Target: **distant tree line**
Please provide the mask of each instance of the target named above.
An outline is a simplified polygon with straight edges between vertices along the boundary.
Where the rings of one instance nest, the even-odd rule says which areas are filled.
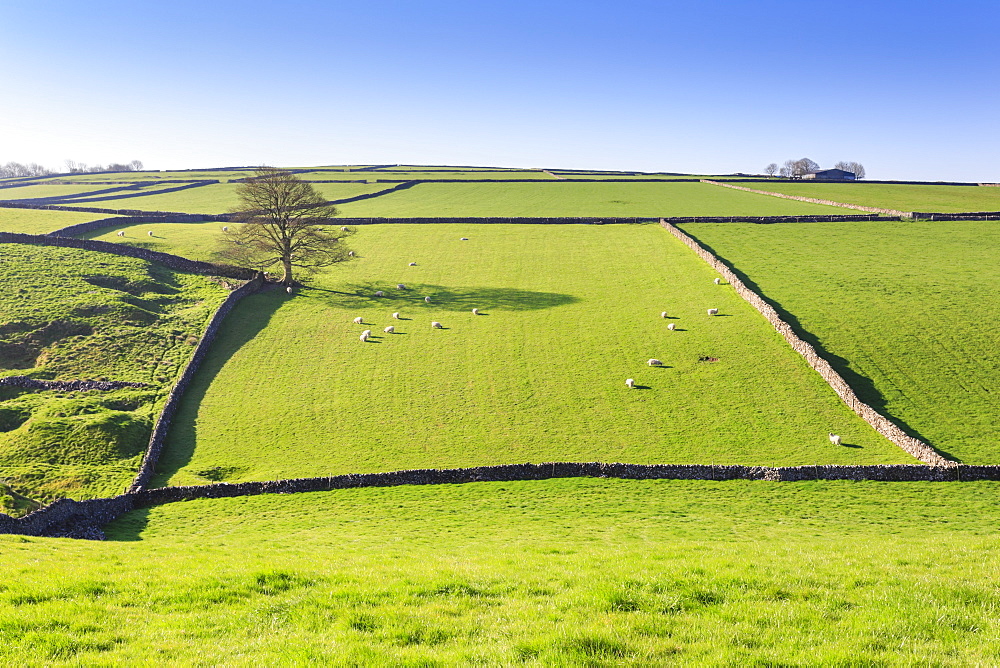
[[[72,173],[86,173],[132,171],[142,171],[143,163],[137,159],[127,163],[113,163],[106,166],[102,165],[95,165],[91,166],[71,160],[66,160],[66,171]],[[0,178],[44,176],[56,173],[55,171],[35,163],[24,164],[16,162],[9,162],[0,166]]]
[[[796,160],[788,160],[780,167],[775,163],[771,163],[766,166],[764,171],[767,176],[772,177],[776,174],[784,178],[799,178],[808,173],[817,171],[821,169],[818,163],[808,158],[803,158]],[[834,168],[854,173],[857,180],[865,177],[865,169],[861,163],[841,161],[835,164]]]

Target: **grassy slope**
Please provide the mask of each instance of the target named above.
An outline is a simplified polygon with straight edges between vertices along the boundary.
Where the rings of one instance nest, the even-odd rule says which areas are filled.
[[[822,347],[849,362],[850,371],[870,380],[854,382],[867,402],[879,405],[937,447],[969,463],[1000,463],[1000,427],[996,420],[1000,387],[1000,354],[994,325],[1000,317],[1000,267],[995,256],[1000,241],[1000,228],[993,222],[947,222],[943,223],[832,223],[800,225],[686,225],[682,227],[749,275],[770,299],[775,300],[797,317],[804,329],[817,337]]]
[[[366,490],[187,502],[130,514],[109,527],[109,543],[0,536],[0,649],[9,663],[260,665],[512,665],[995,665],[1000,658],[996,587],[1000,549],[994,519],[1000,491],[995,483],[968,484],[695,482],[663,481],[562,480]]]
[[[15,232],[31,234],[45,234],[67,226],[101,218],[111,217],[104,214],[100,214],[46,210],[0,208],[0,231]]]
[[[30,185],[0,188],[0,200],[13,200],[54,197],[64,196],[101,190],[113,186],[99,185],[55,184],[48,185]]]
[[[185,275],[139,260],[72,249],[44,248],[6,244],[0,246],[4,269],[0,276],[0,375],[21,375],[60,380],[104,378],[147,383],[148,388],[79,393],[0,391],[0,479],[7,479],[16,490],[35,498],[50,499],[54,496],[84,497],[119,493],[134,471],[162,397],[189,356],[209,316],[226,292],[203,277]]]
[[[172,484],[200,483],[225,471],[229,479],[264,479],[431,466],[437,467],[552,460],[785,464],[913,461],[854,416],[757,313],[725,286],[713,286],[711,270],[659,226],[387,226],[363,227],[354,241],[360,257],[292,298],[277,291],[250,297],[231,314],[209,359],[190,388],[170,435],[163,468],[174,472]],[[832,429],[858,448],[829,448],[825,435]],[[357,337],[366,328],[376,332],[376,341],[362,345]],[[651,389],[629,391],[623,383],[628,376]],[[662,359],[670,368],[646,367],[650,357]],[[705,308],[718,307],[726,317],[707,317]],[[439,320],[447,329],[431,330],[430,321]],[[400,311],[407,320],[391,321],[391,312]],[[386,298],[371,297],[377,289],[389,290]],[[700,362],[699,356],[718,357],[718,363]],[[355,316],[365,317],[364,327],[351,323]],[[681,331],[667,331],[667,322],[676,322]],[[398,281],[409,285],[408,292],[394,289]],[[661,320],[664,308],[678,319]],[[489,314],[472,316],[472,306]],[[391,323],[397,334],[381,333]]]
[[[1000,188],[994,187],[964,186],[908,185],[863,183],[823,183],[791,182],[755,183],[734,184],[756,189],[867,206],[895,209],[905,211],[942,212],[985,211],[1000,211]]]
[[[526,183],[494,184],[424,184],[379,198],[348,204],[342,207],[344,216],[655,216],[781,215],[842,213],[840,209],[746,193],[699,183],[576,183],[550,181],[537,184]]]

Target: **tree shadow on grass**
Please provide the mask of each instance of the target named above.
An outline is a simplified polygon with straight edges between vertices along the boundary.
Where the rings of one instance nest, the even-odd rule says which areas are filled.
[[[713,254],[741,280],[747,287],[755,292],[776,310],[780,318],[790,325],[799,338],[813,346],[816,350],[850,386],[860,400],[887,417],[907,434],[929,444],[941,455],[954,461],[961,462],[962,460],[934,445],[916,429],[911,426],[898,416],[888,411],[885,397],[877,388],[871,379],[858,373],[851,368],[849,360],[835,355],[825,348],[821,338],[805,330],[795,315],[786,310],[777,300],[766,295],[758,285],[747,275],[723,257],[707,243],[699,239],[686,229],[685,233],[692,237],[704,248]]]
[[[268,290],[246,297],[227,316],[198,371],[194,375],[183,396],[178,410],[173,420],[150,487],[164,486],[169,478],[190,462],[195,452],[197,439],[197,418],[198,410],[208,390],[221,370],[241,348],[256,337],[267,326],[274,313],[289,300],[283,291]],[[239,392],[239,387],[233,387],[232,392]],[[206,484],[214,481],[206,478]]]
[[[430,307],[447,311],[468,311],[472,308],[515,311],[545,309],[574,303],[580,300],[576,297],[568,294],[490,287],[453,287],[429,284],[412,284],[404,291],[373,282],[346,284],[340,291],[311,286],[302,289],[302,295],[319,300],[333,307],[349,309],[359,309],[376,307],[398,309],[405,308]],[[374,296],[376,291],[384,291],[383,297]],[[427,296],[431,297],[431,303],[424,301]],[[481,311],[479,315],[487,315]]]

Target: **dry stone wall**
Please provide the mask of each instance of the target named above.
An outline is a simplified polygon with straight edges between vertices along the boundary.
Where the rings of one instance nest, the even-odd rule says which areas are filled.
[[[908,435],[892,422],[859,399],[849,385],[811,345],[801,339],[788,324],[781,319],[776,310],[759,295],[748,287],[722,262],[714,255],[702,247],[692,238],[665,220],[662,226],[694,251],[731,284],[735,291],[761,313],[785,339],[833,389],[850,408],[877,431],[902,449],[919,460],[935,466],[955,466],[954,462],[944,458],[929,445]]]
[[[733,189],[752,193],[771,196],[786,199],[806,202],[841,207],[851,209],[902,217],[910,217],[912,213],[889,209],[863,206],[827,200],[806,197],[789,195],[781,193],[759,190],[706,179],[702,179],[701,182],[709,184]]]
[[[57,381],[39,380],[24,376],[7,376],[0,379],[0,386],[5,386],[33,390],[80,391],[96,390],[109,391],[131,387],[146,387],[146,383],[123,381],[79,380],[65,381]]]

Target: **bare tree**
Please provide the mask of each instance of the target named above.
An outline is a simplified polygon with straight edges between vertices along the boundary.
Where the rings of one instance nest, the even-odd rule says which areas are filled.
[[[862,164],[857,162],[850,162],[843,161],[836,163],[835,168],[850,172],[854,174],[856,179],[862,179],[865,175],[865,170]]]
[[[286,171],[264,166],[254,172],[254,176],[240,183],[237,189],[239,205],[231,209],[232,222],[221,241],[222,248],[217,254],[223,261],[263,271],[275,266],[283,267],[282,283],[289,285],[293,282],[293,267],[311,272],[349,259],[349,251],[343,240],[353,232],[337,228],[335,233],[328,226],[338,213],[312,186]]]
[[[766,166],[764,170],[765,174],[769,177],[773,177],[778,171],[778,165],[775,163],[771,163]]]
[[[797,160],[786,160],[780,171],[780,176],[788,178],[800,178],[807,173],[819,170],[820,166],[814,161],[808,158],[804,158]]]
[[[143,165],[142,161],[138,160],[132,160],[129,164],[131,171],[143,171]]]

